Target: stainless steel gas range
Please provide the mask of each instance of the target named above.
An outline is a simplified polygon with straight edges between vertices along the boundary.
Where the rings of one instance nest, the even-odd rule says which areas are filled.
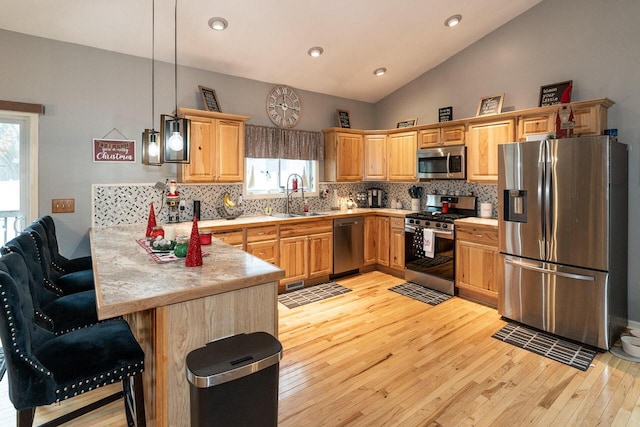
[[[455,295],[455,233],[454,220],[476,215],[476,196],[440,195],[428,195],[424,211],[407,214],[405,220],[405,280],[451,295]]]

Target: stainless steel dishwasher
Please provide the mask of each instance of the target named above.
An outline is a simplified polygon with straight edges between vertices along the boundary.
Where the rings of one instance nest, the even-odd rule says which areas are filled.
[[[333,236],[333,273],[338,274],[357,269],[363,266],[364,262],[364,218],[360,216],[358,217],[350,217],[334,219]]]

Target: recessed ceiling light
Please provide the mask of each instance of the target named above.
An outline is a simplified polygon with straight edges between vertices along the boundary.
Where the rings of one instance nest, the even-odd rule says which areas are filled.
[[[318,57],[323,54],[323,48],[321,47],[313,47],[308,50],[308,55],[312,56],[313,57]]]
[[[445,21],[444,25],[447,27],[453,27],[457,25],[458,25],[462,18],[462,16],[458,14],[459,15],[454,15],[445,20]]]
[[[387,70],[386,68],[382,67],[378,68],[373,71],[373,74],[377,76],[381,76],[385,74]]]
[[[228,27],[228,23],[226,19],[219,17],[213,17],[215,18],[211,18],[208,22],[209,27],[217,31],[221,31],[226,29]]]

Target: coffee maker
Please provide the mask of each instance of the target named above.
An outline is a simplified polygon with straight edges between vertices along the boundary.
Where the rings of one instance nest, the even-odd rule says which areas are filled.
[[[381,208],[383,204],[384,193],[382,189],[378,188],[371,188],[367,190],[367,194],[368,206],[371,208]]]

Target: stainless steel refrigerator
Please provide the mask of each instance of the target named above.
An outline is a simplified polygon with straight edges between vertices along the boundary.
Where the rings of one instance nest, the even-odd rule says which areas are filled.
[[[499,297],[499,312],[502,316],[557,335],[606,350],[614,344],[627,324],[627,242],[628,234],[627,183],[627,146],[603,136],[503,144],[499,146],[498,200],[499,204],[499,244],[504,271]]]

